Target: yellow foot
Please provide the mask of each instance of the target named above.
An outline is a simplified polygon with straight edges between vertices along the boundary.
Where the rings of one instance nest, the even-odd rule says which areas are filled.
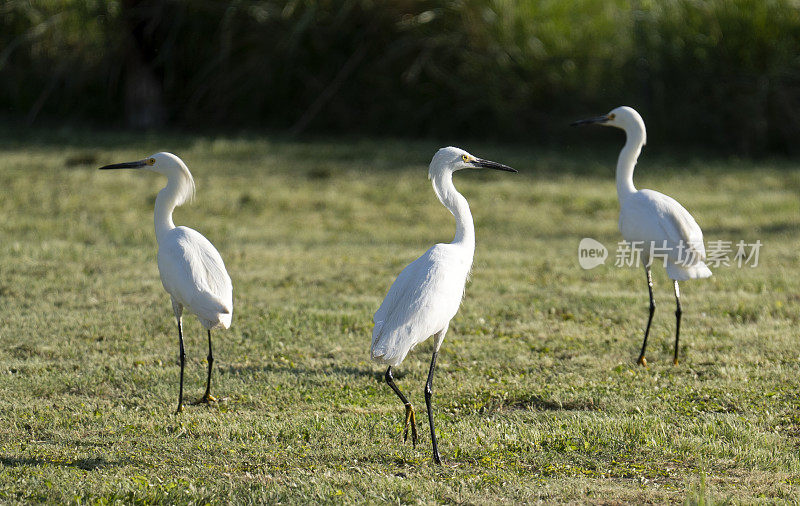
[[[175,413],[175,414],[179,414],[183,412],[184,411],[184,407],[182,403],[177,409]]]
[[[675,366],[679,365],[679,363],[678,359],[674,359],[673,362]]]
[[[207,393],[194,404],[208,404],[212,402],[216,402],[218,401],[218,399]]]
[[[416,426],[415,411],[411,404],[406,404],[406,409],[405,424],[403,434],[404,443],[408,439],[409,425],[411,428],[412,444],[415,448],[418,438]]]
[[[647,362],[644,356],[640,356],[638,360],[637,361],[638,365],[640,365],[644,367],[647,367]]]

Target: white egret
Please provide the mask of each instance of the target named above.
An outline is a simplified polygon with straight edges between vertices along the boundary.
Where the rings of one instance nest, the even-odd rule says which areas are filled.
[[[633,171],[642,148],[646,142],[646,129],[641,117],[633,108],[622,106],[603,116],[577,121],[572,125],[595,124],[620,128],[626,132],[626,142],[619,156],[616,171],[617,194],[620,205],[619,229],[627,242],[640,247],[645,266],[650,300],[649,315],[641,350],[637,363],[646,367],[645,351],[655,308],[652,277],[649,265],[655,256],[663,257],[668,275],[673,281],[676,304],[676,326],[674,356],[673,362],[677,366],[682,309],[680,301],[679,282],[691,279],[706,278],[713,275],[705,263],[706,258],[702,230],[689,212],[674,199],[661,193],[649,189],[637,190],[633,183]]]
[[[177,320],[179,340],[180,380],[178,412],[183,411],[183,383],[185,356],[182,328],[182,315],[184,308],[196,315],[203,326],[207,329],[208,341],[208,371],[206,391],[198,403],[206,403],[216,401],[210,392],[212,368],[214,360],[212,351],[211,330],[221,328],[228,329],[231,323],[233,307],[232,298],[232,284],[220,254],[206,238],[195,230],[182,226],[176,227],[173,222],[172,215],[174,209],[193,197],[195,188],[193,178],[184,162],[174,154],[161,152],[139,161],[114,164],[101,167],[100,170],[117,169],[146,169],[167,176],[167,185],[158,193],[155,203],[154,220],[158,251],[157,259],[162,284],[171,297],[174,314]]]
[[[517,171],[505,165],[478,158],[458,148],[448,147],[437,151],[429,165],[429,178],[440,201],[456,218],[456,230],[454,241],[446,244],[436,244],[420,257],[402,270],[375,315],[371,347],[372,360],[388,365],[385,375],[386,382],[405,405],[406,413],[403,437],[406,441],[410,424],[412,433],[412,443],[416,446],[417,438],[415,410],[394,382],[392,369],[401,363],[409,351],[432,335],[434,339],[433,353],[424,393],[430,427],[434,462],[441,464],[434,427],[431,402],[433,377],[437,356],[451,320],[456,314],[464,293],[466,280],[472,265],[475,245],[474,225],[467,200],[457,191],[452,182],[453,172],[463,169],[487,168],[513,172]]]

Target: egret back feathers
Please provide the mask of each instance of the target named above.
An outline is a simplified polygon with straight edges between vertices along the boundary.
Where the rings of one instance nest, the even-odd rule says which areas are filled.
[[[374,316],[375,325],[372,336],[371,357],[378,362],[395,366],[401,363],[409,351],[432,335],[446,328],[449,322],[456,314],[462,298],[466,281],[472,262],[472,255],[465,255],[461,249],[451,244],[437,244],[403,270],[391,287],[386,297]]]
[[[196,315],[203,325],[207,329],[227,328],[231,325],[233,307],[232,300],[232,283],[219,253],[207,239],[195,230],[182,226],[165,233],[159,242],[158,264],[163,286],[168,293],[180,304]]]

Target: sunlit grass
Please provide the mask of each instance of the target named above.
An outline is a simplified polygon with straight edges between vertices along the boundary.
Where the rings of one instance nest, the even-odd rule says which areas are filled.
[[[254,136],[227,138],[42,131],[0,144],[0,300],[4,308],[0,330],[0,496],[4,501],[295,502],[520,502],[532,500],[610,502],[795,499],[800,481],[797,316],[800,312],[797,248],[800,175],[789,163],[643,155],[635,183],[672,194],[694,214],[709,240],[763,241],[758,268],[716,268],[711,279],[683,284],[684,320],[680,367],[670,364],[674,325],[672,292],[663,272],[656,270],[657,309],[646,370],[633,366],[646,316],[647,298],[643,272],[609,265],[585,272],[576,263],[580,238],[593,237],[612,248],[619,239],[612,151],[480,145],[463,146],[476,154],[516,166],[521,174],[459,173],[454,181],[470,202],[478,231],[475,263],[466,298],[442,348],[433,392],[444,467],[431,466],[427,424],[419,425],[422,443],[416,450],[401,442],[403,407],[382,381],[382,368],[368,361],[371,317],[397,273],[433,243],[452,239],[453,218],[437,201],[426,178],[428,161],[438,145],[432,142],[329,140],[301,143]],[[186,159],[198,185],[196,202],[176,210],[175,222],[198,229],[217,245],[233,278],[235,307],[232,330],[216,333],[214,393],[226,399],[211,408],[191,406],[180,417],[172,414],[177,395],[177,341],[169,302],[157,276],[151,205],[164,180],[152,173],[96,171],[101,164],[140,158],[159,149],[170,149]],[[186,319],[188,398],[202,394],[206,348],[199,323]],[[431,345],[423,344],[397,370],[398,383],[420,409]]]

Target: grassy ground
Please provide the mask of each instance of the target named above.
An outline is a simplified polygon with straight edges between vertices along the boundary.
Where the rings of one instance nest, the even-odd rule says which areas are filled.
[[[0,502],[279,502],[646,502],[795,500],[800,492],[800,372],[798,251],[800,175],[789,162],[751,162],[644,153],[636,184],[670,193],[690,209],[710,240],[763,241],[758,268],[718,267],[711,279],[684,283],[684,327],[680,366],[672,366],[673,297],[663,270],[656,270],[657,309],[646,370],[634,365],[647,312],[646,288],[641,270],[608,265],[586,272],[577,265],[577,242],[588,235],[613,248],[619,239],[613,169],[620,136],[608,136],[608,148],[541,149],[487,145],[464,145],[476,154],[516,166],[522,173],[459,173],[454,181],[471,203],[478,233],[475,263],[466,296],[444,344],[433,390],[444,467],[432,466],[427,425],[420,423],[421,446],[401,442],[403,408],[382,380],[383,368],[368,361],[372,315],[398,272],[433,243],[451,240],[454,220],[436,199],[425,174],[436,142],[323,141],[303,143],[257,138],[222,138],[47,131],[29,134],[6,131],[0,146],[0,303]],[[99,165],[141,158],[160,149],[174,150],[188,162],[197,183],[197,200],[175,212],[175,222],[198,229],[218,245],[234,281],[234,324],[228,332],[216,332],[214,393],[226,398],[215,406],[190,406],[177,417],[177,339],[169,301],[159,284],[151,208],[164,179],[151,173],[96,171]],[[430,356],[430,342],[419,346],[397,370],[398,383],[422,414],[424,381]],[[188,397],[199,397],[204,387],[206,346],[200,324],[186,318]]]

